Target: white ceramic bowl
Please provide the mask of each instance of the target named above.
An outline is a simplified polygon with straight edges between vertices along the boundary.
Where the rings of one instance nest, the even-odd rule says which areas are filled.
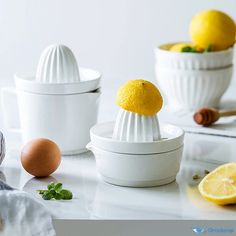
[[[168,101],[168,106],[175,110],[179,110],[194,111],[199,108],[204,107],[218,107],[221,98],[229,86],[231,81],[233,68],[232,66],[225,68],[221,69],[209,70],[184,70],[162,69],[156,66],[156,75],[158,83],[164,95]]]
[[[199,70],[213,69],[217,68],[221,68],[229,66],[233,64],[233,48],[229,48],[229,49],[223,51],[204,53],[184,53],[169,51],[169,50],[175,43],[168,43],[170,44],[165,44],[161,45],[155,49],[156,62],[156,66],[162,68],[176,69]]]
[[[179,171],[183,148],[184,131],[176,126],[168,125],[160,125],[162,132],[162,137],[166,137],[161,140],[153,142],[126,142],[115,140],[111,138],[113,130],[114,123],[97,124],[90,130],[91,142],[86,147],[94,153],[96,160],[97,169],[105,181],[117,185],[135,187],[147,187],[167,184],[175,180],[176,176]]]
[[[183,146],[179,147],[179,148],[169,152],[157,154],[146,154],[140,155],[130,154],[116,153],[108,151],[103,150],[92,145],[88,148],[92,150],[95,156],[97,169],[101,175],[104,181],[113,184],[122,186],[137,187],[146,187],[157,186],[167,184],[174,181],[179,170],[183,150]]]

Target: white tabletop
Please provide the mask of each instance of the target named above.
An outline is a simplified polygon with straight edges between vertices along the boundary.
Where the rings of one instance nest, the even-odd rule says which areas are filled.
[[[31,193],[49,209],[55,219],[228,219],[232,220],[236,219],[235,211],[236,206],[228,206],[224,207],[216,205],[203,199],[198,192],[197,187],[198,181],[192,179],[192,176],[196,174],[203,175],[205,169],[210,171],[220,164],[225,162],[236,161],[236,139],[210,135],[190,134],[186,134],[185,141],[184,153],[180,171],[177,176],[176,182],[161,187],[145,188],[131,188],[115,186],[104,182],[96,171],[95,159],[92,153],[87,153],[72,157],[64,157],[58,170],[50,178],[39,179],[33,178],[22,169],[20,162],[20,149],[14,150],[13,145],[9,144],[7,155],[0,169],[1,173],[0,178],[5,178],[6,182],[13,187],[21,189]],[[70,201],[43,201],[36,191],[38,189],[44,189],[51,181],[58,181],[63,183],[65,188],[71,189],[75,197]],[[114,117],[109,115],[109,105],[112,112],[115,108],[112,99],[106,99],[103,97],[100,113],[104,115],[98,120],[107,120]],[[117,88],[114,88],[106,94],[107,98],[111,92]]]

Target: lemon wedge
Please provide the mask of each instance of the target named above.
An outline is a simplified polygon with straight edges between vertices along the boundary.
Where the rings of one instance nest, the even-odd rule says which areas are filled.
[[[220,205],[235,204],[236,202],[236,162],[232,162],[234,163],[230,163],[222,165],[217,168],[213,171],[211,172],[203,178],[198,187],[201,194],[204,198],[215,203]]]

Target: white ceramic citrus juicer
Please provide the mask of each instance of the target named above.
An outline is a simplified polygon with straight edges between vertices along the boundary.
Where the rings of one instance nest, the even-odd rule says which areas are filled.
[[[85,147],[90,140],[89,133],[89,129],[97,122],[98,106],[100,94],[100,85],[101,73],[91,69],[79,68],[75,57],[73,53],[67,46],[56,44],[46,48],[41,55],[38,65],[36,75],[18,74],[15,75],[15,81],[16,89],[3,88],[2,93],[2,101],[5,124],[10,131],[17,131],[21,132],[23,139],[23,144],[32,139],[41,137],[50,139],[57,143],[64,155],[74,155],[88,150]],[[18,106],[8,106],[9,102],[16,93],[17,97]],[[16,119],[12,119],[13,114],[18,108],[19,112],[19,118],[20,128],[17,125]]]
[[[180,128],[172,125],[164,124],[158,122],[157,114],[160,110],[163,102],[161,94],[154,84],[148,81],[139,79],[129,81],[118,90],[116,103],[121,107],[115,122],[98,124],[90,129],[91,142],[86,147],[95,154],[97,168],[103,179],[107,182],[117,185],[135,187],[147,187],[167,184],[175,180],[176,176],[179,171],[183,148],[184,131]]]
[[[146,142],[150,141],[150,142],[159,140],[160,138],[160,132],[158,119],[156,115],[150,116],[139,115],[139,114],[127,111],[123,109],[120,109],[116,121],[113,134],[113,138],[121,141],[134,142]]]
[[[40,57],[37,69],[36,76],[36,81],[40,83],[56,83],[54,84],[60,83],[58,84],[65,83],[79,83],[80,81],[80,77],[79,70],[76,59],[73,53],[67,46],[63,45],[51,45],[44,50]]]

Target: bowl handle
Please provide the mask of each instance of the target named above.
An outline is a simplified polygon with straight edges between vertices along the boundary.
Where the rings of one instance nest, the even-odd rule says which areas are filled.
[[[86,147],[89,151],[93,151],[93,147],[92,142],[89,142],[86,146]]]

